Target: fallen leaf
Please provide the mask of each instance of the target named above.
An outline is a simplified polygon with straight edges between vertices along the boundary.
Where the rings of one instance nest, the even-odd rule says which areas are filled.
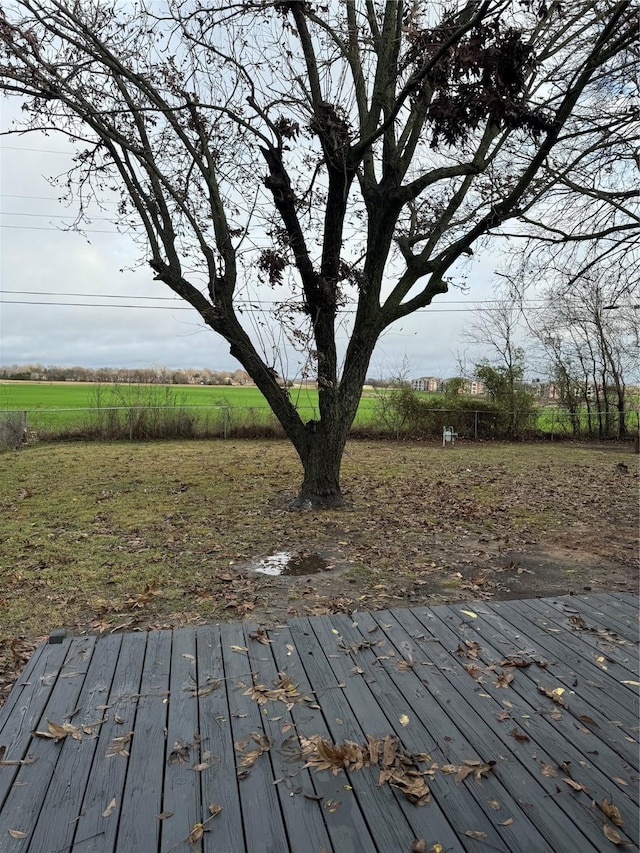
[[[501,807],[501,803],[495,800],[487,800],[487,803],[491,808],[495,810],[499,810]]]
[[[158,820],[164,820],[169,818],[173,816],[174,813],[170,811],[164,811],[156,816]]]
[[[475,612],[468,610],[461,610],[461,612],[470,617],[474,619],[477,618],[477,614]]]
[[[409,723],[410,722],[409,718],[406,714],[402,714],[399,719],[399,721],[403,727],[406,727]]]
[[[116,807],[116,800],[114,797],[109,803],[105,810],[103,811],[102,815],[105,819],[110,816]]]
[[[469,830],[465,832],[465,835],[471,838],[475,838],[479,839],[488,837],[486,833],[481,831]]]
[[[22,831],[13,829],[9,829],[8,832],[11,837],[17,839],[21,839],[27,837],[27,833]]]
[[[513,673],[500,672],[502,673],[498,673],[498,678],[494,685],[498,688],[507,688],[513,679],[514,677]]]
[[[204,825],[201,823],[196,823],[192,828],[187,840],[191,843],[194,844],[201,839],[204,832]]]
[[[558,772],[553,766],[545,763],[546,762],[541,761],[542,775],[549,778],[556,777],[558,776]]]
[[[589,716],[585,714],[586,715],[581,715],[577,718],[587,725],[593,726],[595,727],[599,727],[598,723]]]
[[[516,728],[514,728],[508,733],[513,737],[520,742],[529,742],[530,738],[527,735]]]
[[[640,686],[640,682],[639,681],[629,680],[624,680],[619,683],[635,686]]]
[[[563,781],[576,791],[582,791],[586,793],[588,792],[584,785],[581,784],[572,779],[568,778],[564,778]]]
[[[192,766],[192,768],[191,769],[196,772],[200,772],[210,768],[210,764],[205,762],[206,763],[202,763]]]
[[[627,842],[625,840],[613,827],[608,824],[604,824],[603,829],[605,835],[607,839],[617,846],[626,846]]]
[[[557,688],[553,689],[538,685],[537,689],[539,693],[543,694],[552,700],[556,704],[562,706],[566,708],[567,706],[562,696],[563,691],[564,693],[564,688]]]
[[[426,841],[423,839],[417,839],[412,842],[411,848],[411,853],[426,853]]]
[[[622,826],[625,825],[618,808],[607,800],[603,799],[600,804],[600,806],[605,815],[617,826]]]
[[[195,661],[196,659],[194,655],[188,653],[184,653],[182,656],[188,660],[196,662]]]
[[[504,826],[508,826],[512,824],[513,824],[513,818],[511,817],[499,823],[499,825]]]
[[[266,632],[264,628],[259,627],[255,633],[249,633],[249,639],[256,640],[261,643],[266,645],[272,643],[273,641],[269,639]]]
[[[232,651],[236,652],[245,653],[249,651],[248,647],[241,646],[235,645],[231,645],[230,647]]]
[[[190,759],[191,744],[181,741],[175,741],[173,749],[169,755],[167,764],[172,765],[185,763]]]
[[[209,811],[212,816],[216,816],[223,810],[223,806],[219,804],[214,803],[210,803],[209,806]]]
[[[41,737],[53,739],[57,742],[64,739],[71,734],[75,739],[79,740],[83,737],[81,729],[69,723],[61,724],[47,720],[47,731],[35,731],[32,735]]]
[[[438,843],[436,843],[429,849],[429,853],[444,853],[444,849],[442,845]]]
[[[116,755],[119,755],[123,757],[129,757],[129,753],[125,746],[131,739],[134,733],[133,731],[130,731],[121,736],[113,738],[106,751],[106,757],[112,757]]]

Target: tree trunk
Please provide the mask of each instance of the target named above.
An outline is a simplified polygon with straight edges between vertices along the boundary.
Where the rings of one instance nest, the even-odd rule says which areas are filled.
[[[307,424],[308,436],[303,448],[297,448],[304,470],[303,482],[298,496],[292,505],[303,509],[340,507],[344,502],[340,484],[340,472],[346,439],[346,433],[337,435],[323,429],[321,423],[313,421]]]

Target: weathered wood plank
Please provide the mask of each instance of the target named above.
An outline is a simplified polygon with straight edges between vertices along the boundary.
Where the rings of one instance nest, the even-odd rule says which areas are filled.
[[[620,684],[613,686],[616,697],[612,697],[612,687],[607,673],[594,666],[589,676],[582,675],[580,671],[592,665],[586,658],[589,647],[583,643],[583,632],[565,632],[554,662],[563,662],[574,652],[578,654],[571,659],[579,663],[581,652],[586,659],[579,671],[563,665],[553,670],[560,683],[556,686],[568,691],[577,698],[573,701],[574,708],[583,707],[577,713],[616,722],[617,733],[611,737],[620,753],[636,767],[635,750],[628,739],[628,732],[633,729],[636,719],[636,711],[625,706],[626,692]],[[551,643],[548,630],[540,630],[520,614],[520,606],[518,602],[512,608],[504,609],[501,602],[491,606],[491,615],[486,618],[504,636],[536,650],[536,654],[543,656]],[[540,683],[544,680],[538,672],[529,667],[528,675]]]
[[[370,853],[377,849],[360,809],[355,792],[350,784],[345,785],[345,778],[349,780],[348,773],[335,775],[326,770],[312,772],[310,779],[313,793],[320,798],[313,806],[322,810],[334,849],[338,853]],[[318,699],[305,670],[288,627],[270,631],[269,636],[277,635],[278,643],[274,642],[273,651],[278,668],[297,684],[301,695],[308,695],[315,699],[314,703],[295,704],[290,713],[295,735],[310,737],[317,735],[328,741],[333,739],[326,725]],[[332,809],[330,803],[340,802],[339,808]]]
[[[31,732],[35,729],[50,696],[65,658],[69,652],[70,640],[63,644],[54,645],[42,644],[33,655],[27,668],[19,678],[1,712],[0,746],[4,747],[4,759],[8,761],[19,761],[28,757],[28,752],[32,742]],[[0,766],[0,809],[19,771],[19,766]]]
[[[227,689],[231,683],[225,680],[219,626],[206,626],[197,628],[198,686],[198,699],[203,758],[211,767],[200,773],[204,819],[211,818],[209,807],[215,804],[222,806],[222,811],[208,823],[202,841],[204,853],[235,853],[243,848],[243,828],[230,717]]]
[[[591,629],[614,633],[631,644],[638,645],[638,627],[637,614],[634,620],[630,614],[624,614],[607,599],[585,599],[579,596],[562,596],[542,599],[564,616],[578,614],[582,616]]]
[[[241,626],[236,623],[221,626],[221,645],[228,690],[232,733],[234,744],[244,743],[246,747],[235,754],[239,780],[238,784],[244,831],[244,848],[238,838],[236,850],[251,853],[256,849],[267,853],[279,853],[288,849],[287,835],[274,782],[275,778],[268,751],[256,757],[253,766],[248,767],[243,764],[245,754],[268,744],[260,739],[267,736],[263,726],[263,716],[256,701],[244,694],[252,685],[252,673],[255,668],[253,653],[234,650],[245,648],[245,639]]]
[[[451,687],[443,678],[439,684],[433,682],[431,669],[416,664],[422,657],[415,643],[399,622],[391,619],[389,612],[383,612],[378,619],[369,613],[356,614],[359,632],[354,631],[347,619],[336,616],[332,620],[349,645],[377,637],[383,644],[375,649],[365,649],[354,657],[364,670],[374,696],[391,721],[399,721],[403,713],[409,718],[405,728],[397,724],[396,732],[411,751],[421,751],[420,744],[431,741],[437,748],[427,750],[438,764],[462,766],[467,759],[485,762],[499,759],[503,745],[484,725],[482,715],[464,702],[450,703]],[[455,775],[438,772],[429,783],[436,803],[446,807],[446,814],[461,839],[468,830],[486,833],[481,842],[505,850],[520,851],[524,845],[540,851],[552,851],[547,838],[522,812],[522,807],[516,798],[526,774],[518,765],[500,764],[504,780],[496,772],[489,772],[480,784],[474,779],[456,783]],[[549,839],[554,837],[554,826],[552,818],[546,828]],[[501,803],[501,818],[489,803]],[[500,827],[500,821],[513,817],[513,823]],[[417,674],[411,664],[417,665],[424,673]],[[468,677],[458,664],[459,675]]]
[[[169,697],[169,677],[172,637],[172,631],[164,630],[147,633],[140,687],[136,710],[133,737],[130,744],[130,754],[124,791],[113,815],[117,821],[119,812],[118,847],[122,840],[126,840],[127,848],[138,853],[158,853],[160,830],[157,815],[161,813],[162,793],[162,782],[164,774],[166,731],[166,725]],[[115,756],[111,761],[119,760],[120,756]]]
[[[98,710],[96,706],[106,702],[112,681],[123,635],[112,635],[97,643],[85,676],[77,676],[81,689],[74,711],[68,722],[80,728],[79,739],[68,735],[60,746],[54,773],[46,794],[38,805],[39,816],[30,840],[31,850],[61,850],[70,848],[78,826],[77,821],[102,728],[101,721],[108,718],[104,710]]]
[[[602,649],[594,649],[590,644],[584,642],[585,631],[561,627],[559,623],[548,620],[535,605],[531,607],[522,602],[515,602],[508,609],[495,608],[502,618],[541,649],[546,649],[549,655],[563,662],[565,666],[567,686],[575,687],[576,678],[584,678],[592,692],[598,692],[598,708],[611,716],[615,713],[616,719],[620,719],[620,706],[626,713],[626,723],[631,729],[637,719],[637,706],[633,692],[623,686],[624,680],[635,677],[621,664],[622,650],[617,661]],[[610,697],[615,692],[615,701]]]
[[[70,643],[70,638],[59,644],[55,644],[55,648],[46,643],[40,643],[34,650],[25,667],[20,674],[4,704],[0,709],[0,737],[4,736],[2,731],[12,715],[14,707],[19,704],[26,705],[32,702],[39,680],[49,687],[53,687],[53,680],[47,677],[47,666],[56,676],[67,653]],[[21,699],[22,695],[25,691],[29,693],[29,698]]]
[[[508,687],[544,715],[550,726],[554,727],[579,751],[605,774],[622,779],[630,785],[634,784],[635,766],[627,761],[627,755],[619,753],[630,753],[631,744],[625,741],[618,728],[597,710],[583,702],[579,695],[570,693],[563,682],[563,669],[561,661],[554,661],[544,670],[534,665],[520,671],[521,677],[512,681]],[[479,658],[486,666],[513,652],[514,645],[526,652],[535,660],[544,659],[545,655],[532,644],[518,643],[522,638],[520,633],[509,628],[492,609],[481,603],[474,603],[478,618],[472,619],[463,615],[457,607],[437,608],[438,617],[446,622],[456,632],[462,629],[465,640],[480,642]],[[565,690],[564,698],[570,710],[557,706],[549,697],[539,694],[538,687],[549,690]],[[577,720],[582,715],[601,721],[598,735]],[[419,608],[415,610],[425,625],[429,617]],[[602,741],[606,729],[607,742]],[[626,785],[620,783],[620,787],[623,792]],[[559,709],[559,719],[555,718]]]
[[[562,596],[559,601],[564,601],[569,606],[573,606],[586,614],[594,614],[607,620],[612,619],[616,620],[620,626],[624,636],[632,642],[638,642],[638,617],[637,602],[635,607],[626,602],[607,595],[598,595],[584,596]]]
[[[349,740],[362,744],[367,742],[368,736],[382,738],[395,733],[394,723],[382,711],[363,677],[352,672],[353,662],[338,647],[339,631],[328,617],[315,617],[311,620],[295,619],[291,626],[293,638],[311,682],[315,687],[317,699],[322,708],[333,742]],[[464,839],[470,843],[463,845],[437,803],[433,801],[425,806],[417,807],[408,802],[404,795],[386,784],[381,787],[377,786],[378,772],[370,767],[349,775],[348,781],[354,790],[370,831],[380,851],[410,849],[414,839],[424,839],[429,847],[439,843],[445,848],[475,850],[476,841]],[[421,744],[420,752],[428,752],[435,744],[429,739]]]
[[[46,738],[34,737],[28,750],[35,763],[25,766],[21,766],[0,812],[0,836],[3,852],[25,851],[29,848],[31,836],[36,824],[41,805],[55,770],[63,743]],[[83,681],[82,675],[74,676],[80,664],[81,671],[85,671],[90,662],[95,644],[95,637],[84,637],[73,640],[69,646],[61,672],[55,681],[54,687],[39,718],[35,720],[34,729],[47,730],[47,720],[61,724],[68,720],[76,707]],[[27,833],[26,838],[17,840],[9,835],[10,830]],[[69,820],[71,816],[67,814],[59,818]],[[4,772],[13,768],[0,768]]]
[[[600,685],[603,674],[607,674],[620,685],[627,681],[638,681],[637,665],[635,659],[638,650],[636,645],[623,638],[618,634],[601,628],[599,633],[588,629],[595,627],[586,622],[573,624],[571,620],[574,615],[570,612],[562,613],[544,603],[533,601],[529,603],[518,603],[517,612],[527,612],[529,622],[546,636],[553,637],[560,643],[564,654],[569,651],[582,658],[586,664],[596,667],[599,672],[598,681]],[[630,702],[632,719],[636,716],[634,702],[637,691],[627,686],[621,692],[621,701]],[[578,627],[583,623],[587,628]]]
[[[282,746],[287,734],[282,732],[283,722],[292,725],[291,716],[283,702],[266,702],[261,705],[263,727],[272,744],[269,754],[278,797],[286,828],[289,847],[293,850],[324,850],[329,853],[333,848],[323,817],[323,811],[317,802],[308,799],[305,794],[314,793],[309,769],[302,769],[302,762],[294,764],[287,761]],[[250,624],[244,627],[245,645],[249,648],[254,684],[270,689],[275,688],[281,683],[274,660],[271,646],[280,640],[276,632],[271,632],[266,638],[272,642],[265,644],[256,640],[258,625]]]
[[[169,707],[168,714],[164,780],[162,804],[162,813],[170,812],[172,816],[161,821],[161,851],[174,850],[181,853],[190,849],[188,839],[196,824],[203,822],[199,772],[192,769],[201,764],[200,739],[198,707],[191,692],[197,683],[196,645],[195,630],[190,627],[174,630],[171,661]]]
[[[505,784],[519,802],[528,820],[535,820],[554,850],[571,849],[585,835],[596,849],[600,849],[604,832],[595,820],[582,820],[587,794],[582,794],[583,802],[575,804],[576,795],[561,781],[567,774],[560,765],[564,764],[575,767],[591,796],[599,802],[612,796],[610,778],[585,760],[585,756],[548,724],[535,705],[528,704],[513,689],[513,683],[521,678],[521,668],[505,668],[515,676],[508,688],[496,688],[497,678],[496,672],[481,673],[482,659],[474,657],[480,650],[467,647],[459,651],[461,638],[447,623],[437,618],[419,621],[413,611],[398,610],[373,614],[378,623],[385,619],[392,624],[400,623],[421,652],[415,658],[432,665],[425,668],[419,665],[430,688],[443,697],[454,695],[477,710],[483,720],[470,719],[466,731],[471,740],[487,726],[499,740],[492,748],[503,757],[494,772],[502,777],[513,768],[513,761],[518,761],[529,775],[506,778]],[[637,804],[625,794],[616,794],[615,801],[627,816],[628,836],[637,842],[637,829],[633,818],[637,815]],[[403,632],[393,629],[390,633],[396,645]],[[472,678],[464,668],[478,665],[478,672]],[[561,783],[571,796],[560,796],[556,790]],[[457,701],[446,706],[458,709]],[[512,735],[519,732],[520,741]]]
[[[104,710],[106,720],[101,728],[94,760],[77,822],[77,829],[72,853],[108,853],[116,848],[118,829],[118,819],[131,750],[131,739],[136,737],[135,718],[147,635],[135,632],[123,635],[112,683],[109,690],[104,692],[103,701],[97,704],[109,706]],[[112,813],[108,813],[114,799],[115,803]],[[128,839],[121,839],[126,850]]]

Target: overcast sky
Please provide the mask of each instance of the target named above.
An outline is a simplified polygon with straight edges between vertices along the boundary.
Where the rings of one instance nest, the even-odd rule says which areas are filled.
[[[236,370],[240,365],[229,355],[227,343],[203,325],[196,312],[176,297],[166,286],[153,280],[152,271],[147,266],[134,269],[138,251],[130,236],[119,233],[107,218],[111,207],[96,212],[85,236],[61,229],[73,221],[73,211],[58,202],[58,192],[46,179],[64,173],[69,166],[71,147],[63,137],[28,134],[0,137],[0,363],[125,367],[209,368],[215,370]],[[474,303],[491,297],[492,273],[498,261],[496,256],[477,259],[469,275],[470,293],[454,291],[435,300],[432,307],[390,328],[381,339],[372,359],[369,376],[388,376],[397,373],[405,358],[412,376],[451,376],[457,372],[458,357],[466,354],[472,365],[475,357],[462,333],[473,317]],[[14,102],[1,103],[1,130],[6,131],[17,108]],[[295,356],[289,356],[287,372],[291,378],[296,374]]]

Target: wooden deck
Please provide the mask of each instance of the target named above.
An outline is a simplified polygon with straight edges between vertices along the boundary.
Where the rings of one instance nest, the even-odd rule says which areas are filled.
[[[386,853],[478,851],[582,853],[638,847],[638,613],[636,596],[615,593],[539,600],[480,603],[294,619],[288,626],[263,631],[238,623],[165,631],[77,637],[39,646],[0,714],[0,851],[38,853],[176,853],[199,850],[221,853]],[[347,770],[315,769],[338,763],[343,755]]]

